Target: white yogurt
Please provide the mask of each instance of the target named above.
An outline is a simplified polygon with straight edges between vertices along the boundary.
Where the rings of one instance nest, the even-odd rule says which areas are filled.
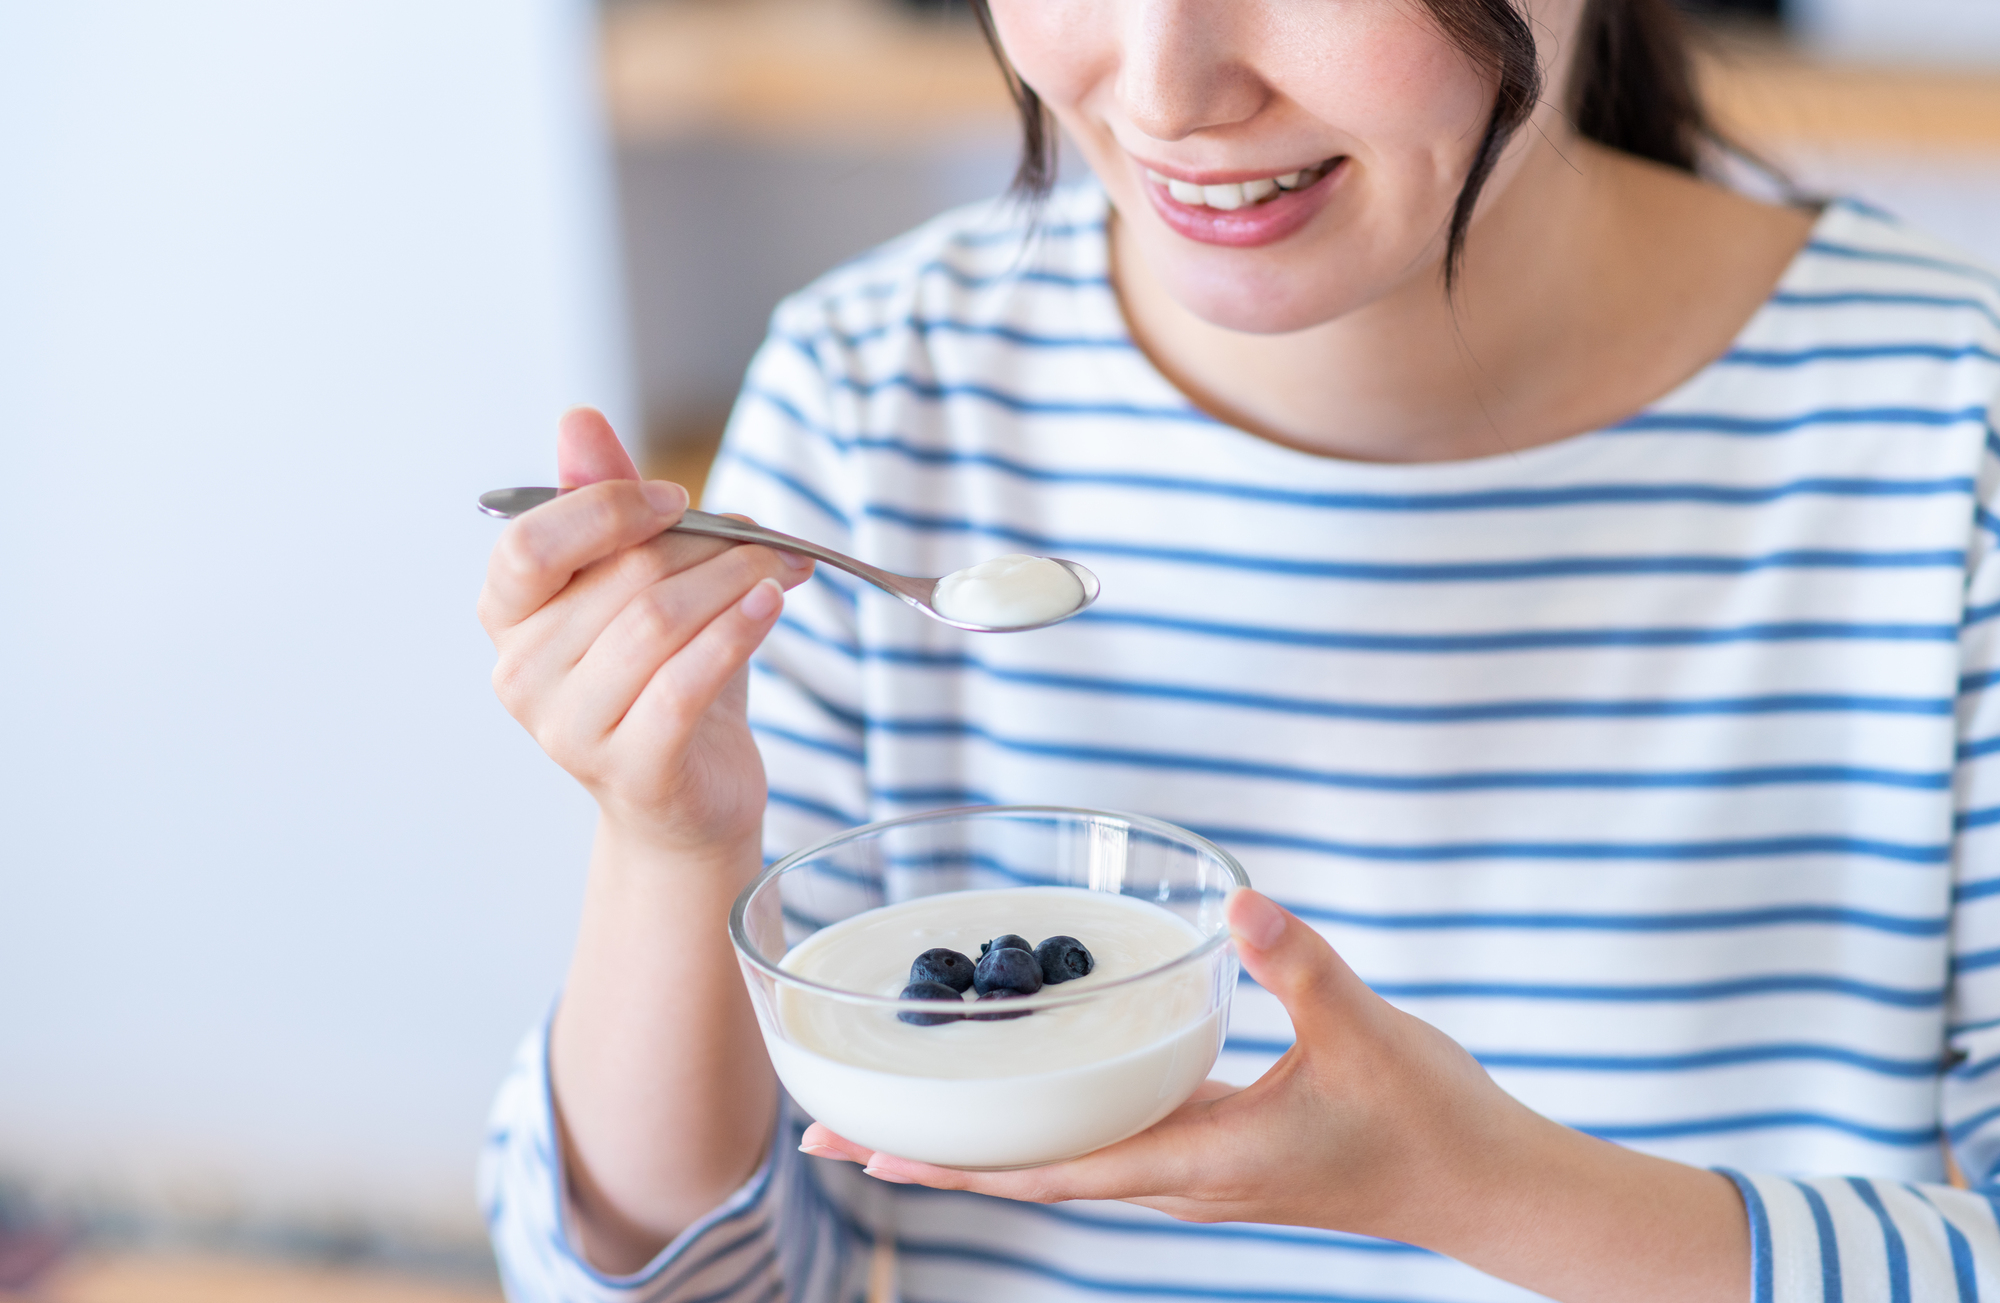
[[[962,1021],[931,1026],[905,1024],[889,1009],[855,1005],[781,985],[776,1003],[784,1035],[765,1033],[775,1066],[788,1091],[807,1112],[850,1140],[896,1155],[965,1169],[1031,1166],[1080,1155],[1145,1129],[1181,1104],[1204,1078],[1218,1054],[1226,1008],[1211,997],[1212,965],[1198,962],[1177,973],[1083,1002],[1004,1021]],[[1010,931],[1036,942],[1061,933],[1081,939],[1097,962],[1091,975],[1044,989],[1050,997],[1082,993],[1180,958],[1202,942],[1202,934],[1178,916],[1147,902],[1110,893],[1055,887],[948,893],[869,911],[810,935],[780,961],[786,971],[841,989],[892,997],[907,983],[910,962],[924,950],[943,945],[976,958],[980,942]],[[968,1002],[968,1011],[1008,1006]]]
[[[1007,553],[941,578],[933,592],[932,606],[950,619],[994,628],[1011,628],[1047,622],[1074,611],[1084,600],[1084,589],[1074,574],[1066,567],[1049,558]]]

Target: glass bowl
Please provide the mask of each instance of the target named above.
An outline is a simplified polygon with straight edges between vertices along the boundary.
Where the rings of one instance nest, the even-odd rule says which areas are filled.
[[[1039,806],[989,806],[931,812],[854,828],[794,853],[767,868],[734,902],[730,932],[770,1056],[784,1087],[805,1111],[849,1140],[886,1153],[946,1166],[986,1170],[1034,1166],[1085,1154],[1147,1128],[1184,1102],[1210,1070],[1221,1047],[1239,966],[1223,919],[1226,898],[1249,880],[1237,860],[1204,838],[1159,820],[1112,812]],[[1035,943],[1057,934],[1080,938],[1097,959],[1094,972],[1017,999],[906,1002],[897,998],[917,954],[944,945],[977,960],[977,943],[1010,931]]]

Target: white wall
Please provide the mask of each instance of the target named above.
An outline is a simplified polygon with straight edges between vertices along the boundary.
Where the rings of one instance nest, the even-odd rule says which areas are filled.
[[[553,419],[566,404],[590,400],[629,417],[605,146],[597,127],[586,0],[65,0],[0,5],[0,617],[0,1176],[188,1215],[381,1223],[405,1234],[475,1234],[470,1172],[484,1109],[516,1037],[540,1013],[561,975],[589,831],[588,805],[494,704],[472,604],[495,525],[472,510],[480,489],[550,479]]]

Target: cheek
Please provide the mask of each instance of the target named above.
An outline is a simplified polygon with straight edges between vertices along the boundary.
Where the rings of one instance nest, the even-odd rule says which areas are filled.
[[[1494,85],[1435,27],[1415,1],[1409,5],[1301,7],[1293,12],[1302,20],[1274,25],[1267,48],[1266,76],[1308,118],[1331,127],[1350,142],[1356,156],[1375,166],[1396,160],[1449,159],[1460,169],[1479,145]]]
[[[1115,66],[1115,51],[1104,37],[1111,29],[1108,6],[1096,0],[990,0],[990,9],[998,35],[1014,69],[1051,109],[1061,112],[1081,102],[1108,66]]]

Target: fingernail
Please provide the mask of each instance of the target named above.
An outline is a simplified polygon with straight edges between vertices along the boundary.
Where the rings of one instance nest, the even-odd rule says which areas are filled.
[[[837,1152],[827,1146],[802,1144],[798,1147],[800,1152],[814,1157],[833,1158],[841,1157]]]
[[[1286,917],[1283,911],[1267,898],[1247,889],[1241,890],[1232,898],[1228,912],[1233,932],[1238,939],[1257,950],[1267,949],[1279,940],[1286,928]]]
[[[865,1174],[881,1181],[898,1184],[912,1184],[913,1182],[908,1178],[869,1166],[863,1169]]]
[[[740,608],[743,614],[753,621],[763,621],[774,615],[783,605],[783,589],[775,579],[765,578],[757,583],[741,601]]]
[[[782,549],[775,549],[786,565],[794,569],[805,569],[812,564],[811,560],[793,552]]]
[[[655,480],[642,482],[642,491],[648,503],[660,515],[677,515],[687,508],[689,501],[687,492],[681,485],[668,481]]]

